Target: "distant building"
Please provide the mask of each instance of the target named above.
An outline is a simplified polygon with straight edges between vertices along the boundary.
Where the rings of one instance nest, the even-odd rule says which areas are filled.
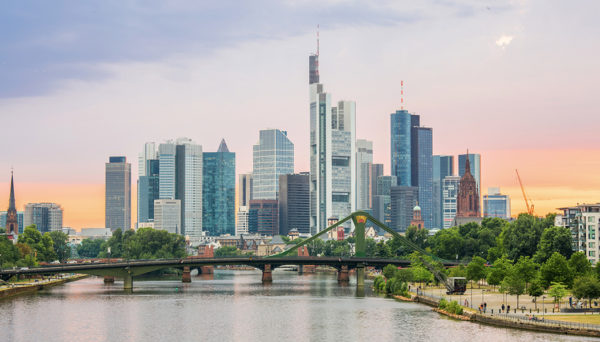
[[[417,203],[418,199],[418,187],[399,186],[391,187],[391,224],[390,228],[398,232],[405,232],[413,217],[413,209]]]
[[[502,195],[500,192],[500,188],[488,188],[488,194],[483,196],[483,217],[496,217],[506,219],[510,219],[511,215],[510,197],[507,195]]]
[[[147,159],[145,170],[146,174],[139,176],[138,181],[138,193],[137,200],[138,204],[137,211],[137,218],[138,226],[142,223],[153,222],[154,216],[154,200],[159,199],[160,198],[159,185],[159,163],[158,159]]]
[[[15,200],[14,189],[13,174],[11,170],[11,180],[9,200],[9,205],[7,210],[5,219],[4,219],[6,231],[7,236],[14,238],[15,236],[19,234],[19,225],[18,214],[16,209]]]
[[[17,214],[18,230],[18,234],[22,234],[23,232],[23,223],[24,217],[23,219],[24,212],[22,211],[18,211]],[[7,227],[6,223],[7,219],[7,211],[4,211],[0,212],[0,228],[5,228]]]
[[[111,236],[112,238],[112,230],[109,228],[82,228],[80,232],[76,234],[82,237],[82,238],[101,239],[106,240],[110,239]]]
[[[287,132],[277,129],[268,129],[259,131],[259,143],[253,146],[253,161],[252,184],[252,199],[263,199],[276,200],[278,197],[279,183],[279,176],[283,174],[290,174],[294,172],[294,146],[287,136]]]
[[[466,170],[466,161],[468,155],[470,172],[476,182],[478,194],[481,194],[481,190],[480,186],[481,182],[481,154],[466,153],[468,154],[462,154],[458,156],[458,171],[459,171],[458,175],[461,177],[465,174]]]
[[[370,169],[369,176],[370,183],[369,188],[370,197],[369,198],[369,208],[373,208],[373,197],[377,195],[377,184],[378,178],[379,176],[383,176],[384,166],[383,164],[372,164]]]
[[[53,203],[29,203],[25,205],[25,210],[23,219],[25,227],[35,224],[38,231],[42,233],[54,231],[62,231],[63,225],[63,210],[60,205]]]
[[[280,175],[279,180],[279,234],[284,235],[288,234],[294,227],[300,233],[310,233],[310,198],[309,181],[310,177],[308,173],[302,173],[298,174],[294,174]]]
[[[241,206],[238,208],[237,215],[236,230],[235,235],[238,236],[249,233],[249,206]]]
[[[131,229],[131,164],[126,162],[126,157],[122,156],[111,156],[105,166],[105,226],[114,230],[118,229],[127,230]]]
[[[370,209],[370,184],[371,182],[369,176],[370,176],[371,166],[373,162],[373,142],[368,140],[358,139],[356,142],[356,210],[366,210]]]
[[[229,234],[234,235],[236,226],[235,221],[235,153],[229,150],[223,138],[217,152],[204,153],[203,207],[203,222],[204,230],[208,235],[217,236],[223,234]]]
[[[278,215],[278,200],[251,200],[250,205],[248,219],[249,232],[253,234],[267,235],[272,236],[279,234],[278,222],[279,224]]]
[[[480,217],[479,198],[478,186],[476,181],[470,171],[470,159],[466,158],[465,171],[461,177],[457,199],[457,217]]]
[[[454,175],[454,156],[434,155],[433,158],[433,186],[432,190],[433,198],[433,224],[431,228],[444,228],[443,193],[443,181],[445,177]]]
[[[397,178],[394,176],[379,176],[377,180],[376,191],[373,200],[372,212],[374,217],[379,221],[383,223],[389,227],[391,227],[391,217],[392,213],[391,202],[391,188],[397,185]]]
[[[238,205],[239,207],[244,206],[249,206],[249,202],[252,198],[252,173],[246,174],[239,174],[239,181],[238,186],[239,184]]]
[[[419,229],[425,229],[426,226],[421,214],[421,207],[417,204],[413,209],[413,217],[411,221],[410,225],[415,227]]]
[[[600,232],[598,229],[600,226],[600,203],[594,204],[580,204],[576,206],[559,208],[563,212],[562,217],[562,222],[560,222],[560,226],[567,228],[571,231],[572,239],[572,247],[574,252],[584,252],[590,262],[595,266],[600,260]]]
[[[433,227],[433,156],[432,152],[433,138],[432,128],[422,127],[412,127],[412,135],[413,161],[416,154],[416,169],[412,167],[412,174],[411,178],[414,186],[419,187],[419,206],[421,209],[422,218],[426,227]]]
[[[399,110],[390,115],[391,143],[391,174],[396,177],[399,186],[412,186],[412,175],[411,168],[412,160],[411,137],[411,130],[413,123],[412,115],[406,110]]]
[[[160,230],[164,230],[171,233],[181,234],[181,200],[175,199],[158,199],[154,201],[154,229]]]
[[[455,219],[457,210],[457,198],[460,181],[461,177],[457,176],[446,176],[443,180],[442,184],[443,206],[443,229],[451,228],[454,224]]]

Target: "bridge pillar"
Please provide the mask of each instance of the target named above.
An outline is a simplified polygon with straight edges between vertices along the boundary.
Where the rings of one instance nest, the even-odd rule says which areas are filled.
[[[357,287],[360,288],[364,288],[365,282],[365,269],[364,265],[359,264],[356,269],[357,283]]]
[[[271,265],[269,264],[265,264],[263,270],[262,276],[262,280],[263,284],[266,283],[272,283],[272,272]]]
[[[123,279],[124,281],[124,290],[132,290],[133,288],[133,277],[131,274],[127,273],[124,277]]]
[[[201,266],[199,269],[199,274],[213,274],[214,272],[214,266]]]
[[[299,265],[298,268],[298,274],[301,275],[302,275],[304,270],[303,269],[303,265]]]
[[[183,267],[182,282],[185,283],[191,283],[191,271],[189,266],[185,266]]]
[[[349,281],[349,276],[348,265],[342,265],[340,270],[338,270],[338,278],[337,278],[339,283],[348,283]]]
[[[104,276],[103,280],[104,284],[114,284],[115,278],[114,280],[114,276]]]

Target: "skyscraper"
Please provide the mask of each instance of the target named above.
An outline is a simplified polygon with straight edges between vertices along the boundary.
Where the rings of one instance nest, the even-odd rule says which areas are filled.
[[[9,200],[9,204],[8,209],[6,215],[6,226],[5,224],[6,231],[7,236],[14,236],[19,234],[19,228],[18,217],[16,209],[14,190],[13,172],[11,170],[11,182]]]
[[[197,239],[202,236],[203,224],[203,159],[202,146],[194,143],[191,139],[185,138],[180,138],[176,140],[176,169],[175,178],[176,186],[175,199],[181,200],[181,234],[188,236],[192,239]]]
[[[369,190],[370,194],[369,195],[369,208],[373,209],[373,197],[377,195],[377,186],[378,178],[379,176],[383,176],[383,171],[384,165],[382,164],[372,164],[370,169],[369,176],[370,181]]]
[[[433,166],[432,143],[432,129],[424,127],[413,127],[417,140],[413,139],[413,147],[416,143],[416,160],[417,176],[416,183],[412,186],[418,186],[419,190],[419,204],[421,216],[426,228],[433,228]],[[413,176],[413,183],[415,180]]]
[[[238,206],[240,207],[244,206],[249,207],[249,202],[252,198],[252,173],[246,174],[239,174],[239,191]]]
[[[453,225],[455,220],[457,209],[457,198],[460,181],[461,177],[457,176],[445,176],[442,182],[443,210],[443,229],[451,228]]]
[[[176,144],[171,140],[160,144],[158,149],[159,171],[159,198],[164,199],[175,199],[176,191],[176,152],[177,154]]]
[[[126,162],[126,157],[122,156],[111,156],[105,166],[105,226],[113,231],[117,229],[127,230],[131,229],[131,164]]]
[[[137,209],[137,216],[138,228],[142,222],[143,223],[154,222],[154,201],[160,198],[159,187],[159,159],[147,159],[146,161],[145,174],[138,177],[138,193],[137,200],[138,204]]]
[[[138,176],[144,176],[148,175],[147,168],[147,160],[157,160],[157,155],[156,146],[154,142],[147,142],[144,146],[144,150],[139,154],[138,161]]]
[[[287,132],[277,129],[260,130],[258,144],[253,146],[252,199],[277,199],[279,176],[283,174],[289,174],[294,172],[294,146],[287,136]]]
[[[248,234],[249,232],[249,204],[248,202],[248,206],[239,206],[237,213],[236,231],[235,234],[237,236],[244,234]]]
[[[54,231],[61,231],[63,227],[63,210],[60,205],[53,203],[28,203],[25,207],[24,218],[24,226],[26,227],[35,224],[38,231],[42,233]]]
[[[396,186],[391,188],[391,224],[390,228],[391,228],[398,232],[405,232],[412,220],[413,216],[413,208],[417,205],[418,197],[418,187]]]
[[[373,145],[372,141],[358,139],[356,142],[356,210],[366,210],[370,209],[370,192],[369,194],[370,186],[370,172],[373,161]]]
[[[310,91],[310,168],[311,233],[315,233],[327,227],[328,219],[334,217],[340,219],[347,216],[355,210],[355,182],[356,177],[355,148],[355,103],[351,101],[339,101],[337,107],[332,107],[331,94],[324,93],[324,87],[314,75],[318,75],[318,63],[312,63],[318,60],[318,55],[313,55],[310,59],[309,75]],[[350,223],[344,225],[349,228]]]
[[[444,226],[443,193],[442,184],[445,177],[454,175],[454,156],[433,155],[433,191],[432,189],[433,196],[433,224],[431,228],[443,228]]]
[[[412,186],[412,174],[411,170],[412,160],[411,137],[412,120],[412,115],[405,110],[399,110],[390,115],[391,143],[391,174],[396,177],[399,186]]]
[[[478,193],[481,194],[480,182],[481,180],[481,154],[476,154],[469,153],[467,154],[460,154],[458,157],[458,174],[461,178],[465,173],[467,155],[469,159],[470,169],[471,176],[472,175],[476,182]]]
[[[510,198],[508,195],[504,195],[500,193],[500,188],[488,188],[488,194],[483,196],[483,217],[496,217],[506,219],[510,219],[511,215]]]
[[[391,207],[391,188],[397,185],[397,180],[395,176],[380,176],[377,178],[376,193],[373,197],[373,205],[372,209],[373,215],[376,219],[385,224],[389,227],[391,227],[391,216],[392,212]]]
[[[220,143],[217,152],[210,152],[204,153],[204,167],[203,171],[204,175],[202,204],[203,208],[203,223],[204,229],[209,235],[214,236],[225,234],[235,235],[235,153],[229,151],[224,139]]]
[[[281,175],[279,181],[279,234],[283,235],[287,235],[290,230],[295,228],[301,233],[310,233],[310,203],[309,180],[310,177],[308,173],[302,173],[300,174],[295,174]]]
[[[156,199],[154,202],[154,229],[163,230],[167,231],[171,233],[181,234],[181,226],[182,228],[181,219],[181,201],[176,199]]]
[[[279,234],[278,225],[278,200],[251,200],[250,203],[248,218],[248,222],[249,232],[264,235],[274,236]]]

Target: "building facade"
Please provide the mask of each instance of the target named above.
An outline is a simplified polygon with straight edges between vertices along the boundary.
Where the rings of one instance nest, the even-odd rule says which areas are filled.
[[[5,224],[5,230],[8,237],[13,237],[19,234],[19,225],[18,214],[16,208],[16,204],[14,190],[14,176],[11,170],[11,180],[9,200],[9,204],[4,222]]]
[[[488,188],[488,194],[483,196],[483,217],[496,217],[504,219],[510,219],[511,213],[510,196],[501,194],[500,188]]]
[[[383,176],[384,169],[384,165],[382,164],[372,164],[370,169],[369,176],[370,181],[369,190],[369,208],[373,208],[373,197],[377,195],[377,186],[378,178],[379,176]]]
[[[131,229],[131,164],[126,162],[126,157],[122,156],[111,156],[108,163],[105,164],[105,224],[106,228],[127,230]]]
[[[440,229],[444,227],[443,194],[442,184],[445,177],[454,175],[454,156],[440,155],[433,155],[433,185],[432,189],[433,199],[433,224],[432,228],[436,228]]]
[[[279,234],[283,235],[287,235],[292,229],[296,228],[299,233],[306,234],[310,233],[310,198],[309,183],[310,177],[309,173],[280,175],[279,182]]]
[[[154,218],[154,200],[155,200],[160,198],[159,187],[159,163],[158,159],[146,159],[146,166],[144,169],[145,174],[139,176],[138,180],[137,213],[137,226],[139,227],[141,223],[146,223],[153,222]]]
[[[427,228],[433,228],[433,156],[432,152],[433,136],[432,128],[422,127],[412,127],[413,137],[412,142],[413,151],[417,153],[413,155],[413,161],[416,157],[415,167],[413,167],[411,171],[417,178],[410,176],[413,180],[413,186],[419,187],[419,204],[421,216]]]
[[[457,176],[446,176],[442,182],[443,210],[443,229],[451,228],[453,226],[456,215],[457,209],[457,199],[460,182],[461,177]]]
[[[399,110],[390,115],[391,143],[391,174],[396,177],[399,186],[412,186],[412,177],[411,166],[412,162],[411,133],[413,119],[411,114],[406,110]]]
[[[203,226],[203,153],[202,146],[197,144],[188,138],[180,138],[176,140],[176,190],[175,199],[181,200],[181,234],[189,237],[193,240],[197,240],[202,236]]]
[[[176,199],[158,199],[154,201],[154,217],[153,228],[159,230],[164,230],[171,233],[181,234],[181,230],[182,226],[181,221],[181,201]]]
[[[238,236],[249,233],[249,206],[241,206],[238,208],[237,215],[236,230],[235,235]]]
[[[481,190],[480,186],[481,180],[481,154],[476,154],[468,153],[466,154],[460,154],[458,157],[458,171],[459,171],[458,175],[462,177],[466,171],[466,165],[467,155],[469,160],[470,172],[476,182],[477,188],[478,193],[481,194]]]
[[[238,205],[239,207],[244,206],[249,206],[249,202],[252,198],[252,173],[246,174],[239,174],[239,183]]]
[[[23,224],[25,228],[33,224],[35,224],[38,231],[42,233],[54,231],[61,231],[63,227],[63,210],[60,205],[53,203],[26,203],[23,219]]]
[[[557,222],[562,226],[571,230],[572,246],[574,252],[581,252],[585,253],[589,261],[595,266],[600,260],[600,203],[595,204],[581,204],[576,206],[570,207],[559,208],[563,213],[561,217],[561,222]]]
[[[278,223],[279,225],[278,214],[278,200],[251,200],[250,203],[248,218],[248,222],[249,232],[253,234],[274,236],[279,234]]]
[[[216,236],[224,234],[234,235],[236,226],[235,221],[235,153],[229,150],[223,138],[217,152],[208,153],[204,153],[204,158],[203,207],[203,219],[204,231],[211,236]]]
[[[391,206],[391,224],[390,228],[398,232],[405,232],[412,220],[413,216],[413,209],[417,204],[419,191],[417,187],[397,186],[391,188],[390,194]]]
[[[391,188],[397,186],[397,178],[394,176],[379,176],[377,180],[376,193],[373,197],[373,203],[372,212],[374,217],[379,221],[385,224],[389,227],[391,227],[391,217],[392,213],[391,204]]]
[[[287,132],[277,129],[268,129],[259,131],[259,143],[253,146],[253,162],[252,185],[252,199],[269,199],[276,200],[278,197],[279,183],[279,176],[283,174],[290,174],[294,172],[294,146],[287,136]]]
[[[465,171],[460,181],[457,197],[457,210],[456,217],[460,218],[469,217],[480,217],[479,198],[478,186],[475,179],[470,171],[470,159],[466,157],[465,167]]]
[[[366,210],[370,209],[370,183],[371,185],[370,175],[371,167],[373,163],[373,145],[372,141],[361,139],[356,140],[356,210]]]
[[[23,211],[17,211],[17,218],[18,234],[22,234],[24,226],[23,227],[24,213]],[[7,231],[7,217],[8,219],[7,211],[3,211],[1,212],[0,213],[0,228],[5,228],[2,230]]]

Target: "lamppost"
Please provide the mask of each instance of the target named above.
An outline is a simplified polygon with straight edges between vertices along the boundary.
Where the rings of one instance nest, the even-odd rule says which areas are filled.
[[[543,317],[545,317],[545,315],[544,302],[546,297],[544,296],[542,296],[542,300],[543,312]]]

